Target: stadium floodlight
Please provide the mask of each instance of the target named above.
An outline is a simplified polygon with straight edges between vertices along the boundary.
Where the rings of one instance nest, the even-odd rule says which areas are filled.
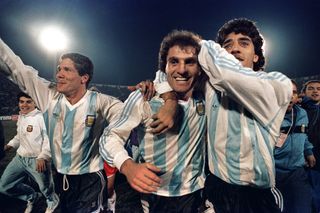
[[[57,27],[53,26],[52,26],[44,28],[42,31],[41,31],[39,39],[42,46],[43,46],[50,52],[57,52],[61,51],[65,49],[67,45],[67,39],[65,35],[62,30]]]

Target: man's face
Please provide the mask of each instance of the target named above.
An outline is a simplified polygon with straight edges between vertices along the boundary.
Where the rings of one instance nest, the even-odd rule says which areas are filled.
[[[309,83],[306,87],[305,95],[315,101],[319,103],[320,103],[320,83],[315,82],[313,83]]]
[[[68,58],[62,59],[58,67],[56,75],[57,85],[57,91],[62,93],[68,96],[75,94],[85,85],[88,79],[88,75],[86,75],[80,76],[74,65],[73,61]]]
[[[32,111],[36,108],[36,106],[34,102],[31,98],[23,97],[23,96],[19,98],[19,103],[18,103],[21,115],[22,114],[27,114]]]
[[[297,103],[299,98],[298,97],[298,93],[296,85],[292,83],[292,90],[293,94],[292,92],[292,97],[287,109],[287,112],[290,112],[292,109],[294,105],[295,104]]]
[[[191,96],[192,92],[192,89],[197,78],[200,74],[200,68],[199,66],[195,48],[191,46],[179,47],[177,44],[169,49],[167,57],[166,71],[168,78],[168,82],[173,89],[175,91],[186,98]]]
[[[238,34],[233,33],[235,32],[231,32],[226,38],[223,44],[222,43],[222,47],[226,49],[228,53],[230,53],[236,57],[242,64],[245,67],[253,68],[254,63],[258,61],[259,57],[255,54],[253,42],[252,42],[251,38],[240,33]]]

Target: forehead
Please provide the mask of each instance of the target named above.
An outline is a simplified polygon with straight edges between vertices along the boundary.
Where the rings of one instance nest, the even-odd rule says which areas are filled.
[[[71,59],[67,58],[65,58],[61,60],[59,66],[62,67],[71,67],[75,68],[74,63]]]
[[[167,58],[174,57],[178,57],[184,55],[190,57],[196,57],[196,51],[195,47],[191,46],[183,46],[175,45],[171,47],[168,52]]]
[[[26,98],[28,97],[21,96],[19,99],[19,101],[27,102],[28,100],[28,102],[31,101],[31,102],[34,101],[30,98]]]
[[[307,88],[310,87],[320,87],[320,82],[311,82],[313,83],[309,83],[307,86]]]
[[[296,84],[292,83],[292,87],[293,91],[297,91],[297,87]]]

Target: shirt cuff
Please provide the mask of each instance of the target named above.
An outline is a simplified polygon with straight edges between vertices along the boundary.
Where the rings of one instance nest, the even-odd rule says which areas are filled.
[[[173,91],[168,82],[161,82],[163,83],[154,84],[156,90],[160,95],[165,93],[168,92]]]
[[[121,152],[115,155],[113,162],[114,166],[116,166],[120,172],[120,169],[122,165],[127,159],[131,159],[131,158],[126,151],[122,151],[124,152]]]

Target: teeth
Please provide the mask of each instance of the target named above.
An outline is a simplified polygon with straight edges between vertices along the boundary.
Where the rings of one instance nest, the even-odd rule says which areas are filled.
[[[187,78],[178,77],[174,78],[178,81],[187,81]]]

